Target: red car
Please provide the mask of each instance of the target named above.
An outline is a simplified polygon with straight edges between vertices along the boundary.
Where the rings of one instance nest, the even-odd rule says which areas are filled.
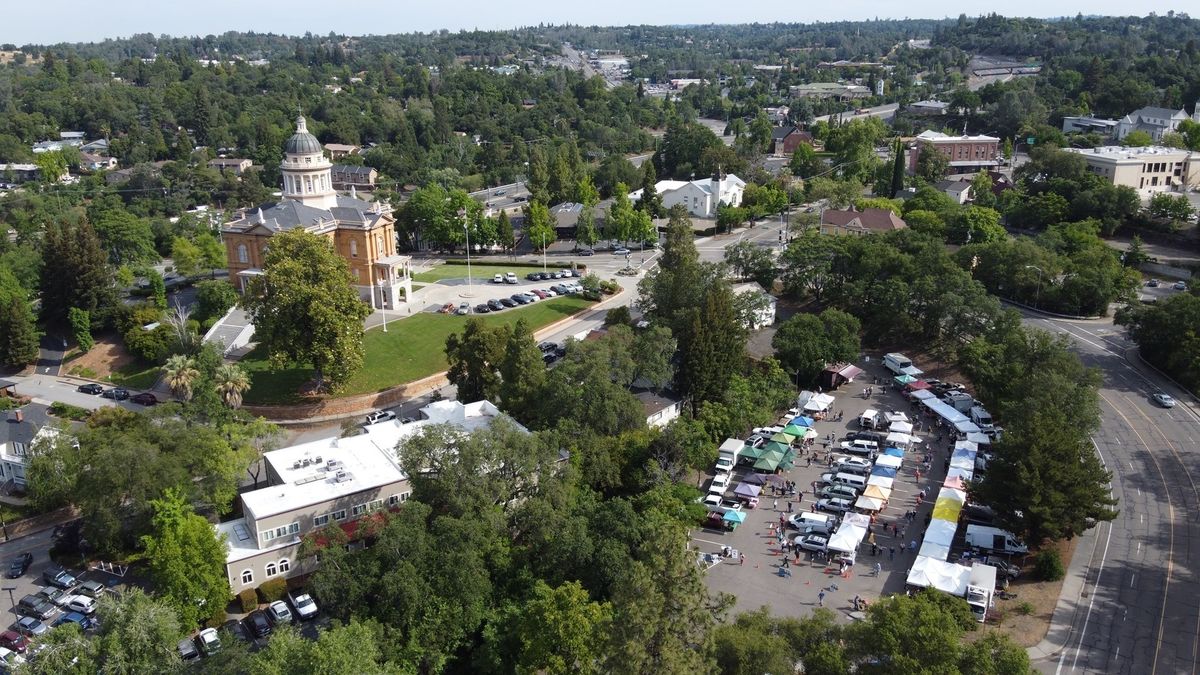
[[[130,401],[140,405],[149,407],[157,404],[158,400],[154,394],[148,392],[144,392],[133,396]]]
[[[23,635],[11,630],[7,630],[0,634],[0,646],[4,647],[20,654],[25,654],[30,644],[30,640]]]

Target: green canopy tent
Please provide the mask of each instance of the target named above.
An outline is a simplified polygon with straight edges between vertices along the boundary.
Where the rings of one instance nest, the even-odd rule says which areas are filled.
[[[739,461],[743,458],[752,460],[756,460],[760,458],[766,449],[765,447],[757,448],[751,445],[746,445],[739,455]]]
[[[791,424],[784,428],[782,433],[790,435],[796,438],[803,438],[809,429],[797,425]]]
[[[899,385],[903,386],[916,381],[917,378],[907,374],[903,374],[894,377],[894,381],[896,381]]]
[[[790,449],[790,444],[772,441],[763,446],[765,451],[775,451],[781,454],[788,452]]]
[[[773,442],[789,445],[794,441],[797,436],[783,432],[780,432],[773,435],[770,440]]]
[[[772,472],[776,471],[785,456],[785,452],[777,450],[768,450],[755,462],[754,467],[757,470]]]

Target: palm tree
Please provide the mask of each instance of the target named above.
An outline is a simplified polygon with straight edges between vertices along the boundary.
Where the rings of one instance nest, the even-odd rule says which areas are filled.
[[[225,404],[234,409],[238,408],[242,403],[242,395],[250,386],[249,378],[244,370],[234,364],[224,364],[219,367],[215,374],[215,387]]]
[[[192,386],[201,373],[194,366],[194,361],[189,357],[182,355],[174,355],[169,358],[162,368],[168,384],[177,397],[189,402],[193,394]]]

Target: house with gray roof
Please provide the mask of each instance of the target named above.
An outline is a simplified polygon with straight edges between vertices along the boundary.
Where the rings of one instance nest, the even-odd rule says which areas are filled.
[[[0,491],[7,492],[17,491],[22,492],[26,489],[27,481],[26,473],[30,454],[35,443],[44,438],[51,438],[59,432],[51,423],[47,406],[31,403],[5,413],[5,417],[0,426]]]
[[[1160,141],[1165,133],[1176,131],[1180,123],[1190,118],[1184,109],[1174,110],[1158,107],[1144,107],[1129,114],[1118,121],[1116,131],[1116,139],[1121,140],[1134,131],[1144,131],[1149,134],[1154,141]],[[1198,115],[1192,116],[1200,119],[1200,110],[1196,110]]]

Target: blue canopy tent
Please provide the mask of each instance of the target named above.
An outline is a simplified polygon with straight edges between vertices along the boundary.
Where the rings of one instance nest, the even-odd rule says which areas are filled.
[[[882,454],[897,457],[903,458],[904,454],[903,450],[894,447],[890,447],[884,449]]]
[[[814,420],[812,418],[805,416],[797,416],[790,421],[788,425],[794,425],[802,427],[810,427],[814,424]]]
[[[889,478],[895,478],[897,474],[897,470],[891,467],[877,466],[873,468],[871,475]]]
[[[746,516],[743,512],[731,509],[726,511],[723,518],[726,522],[738,524],[744,522]]]

